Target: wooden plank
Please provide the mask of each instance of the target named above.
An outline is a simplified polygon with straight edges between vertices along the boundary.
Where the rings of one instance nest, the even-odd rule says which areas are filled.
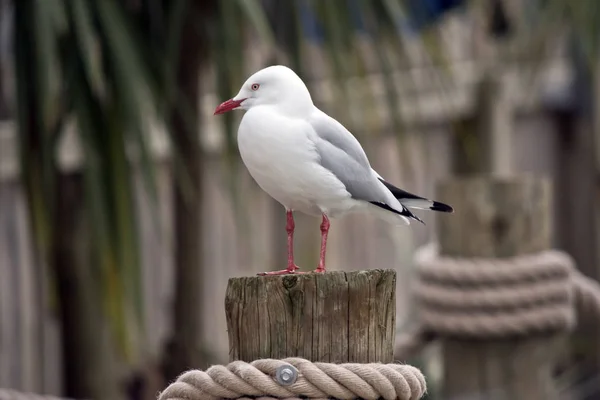
[[[0,279],[0,387],[11,387],[17,384],[17,354],[18,348],[14,342],[16,325],[13,319],[15,312],[19,309],[19,305],[14,294],[13,260],[14,248],[14,215],[12,207],[14,203],[14,184],[3,182],[0,186],[0,275],[3,279]]]
[[[15,206],[16,236],[18,245],[16,250],[19,255],[18,266],[19,304],[20,334],[22,342],[21,357],[23,365],[21,390],[30,391],[38,391],[42,389],[43,369],[40,360],[44,360],[41,346],[43,338],[41,311],[42,304],[40,299],[41,291],[41,266],[36,265],[37,262],[32,244],[32,238],[28,216],[27,202],[21,186],[15,186],[16,191]]]

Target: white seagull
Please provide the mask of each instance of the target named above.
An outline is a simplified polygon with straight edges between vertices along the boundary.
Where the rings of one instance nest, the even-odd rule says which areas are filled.
[[[276,275],[296,273],[299,267],[295,264],[293,255],[294,211],[322,217],[320,259],[315,272],[326,272],[325,261],[327,238],[330,225],[329,218],[339,217],[351,211],[364,210],[373,211],[385,220],[391,218],[409,224],[411,219],[423,222],[406,207],[446,212],[453,212],[451,206],[415,195],[398,188],[386,181],[372,168],[364,151],[357,139],[340,123],[316,107],[305,84],[295,72],[288,67],[277,65],[262,69],[248,78],[235,97],[220,104],[215,110],[214,115],[238,109],[247,110],[239,125],[237,140],[241,157],[251,176],[262,189],[285,207],[287,217],[288,253],[287,269],[277,271],[265,272],[258,275]]]

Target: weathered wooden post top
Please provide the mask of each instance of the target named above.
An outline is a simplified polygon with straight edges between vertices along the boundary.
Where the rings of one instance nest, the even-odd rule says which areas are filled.
[[[160,394],[158,400],[199,400],[242,399],[263,397],[284,399],[297,398],[315,399],[414,400],[421,398],[427,391],[425,377],[417,368],[393,362],[395,331],[395,302],[396,272],[392,270],[370,270],[353,272],[332,272],[231,278],[228,283],[225,302],[230,351],[230,363],[226,366],[212,366],[206,371],[191,370],[183,374]]]
[[[395,333],[395,304],[396,272],[392,270],[369,270],[354,272],[335,272],[272,276],[243,277],[229,279],[225,303],[230,349],[230,360],[251,361],[264,358],[302,357],[315,362],[345,363],[349,362],[364,363],[380,362],[389,363],[393,361],[393,353]]]
[[[332,272],[231,278],[228,284],[225,302],[230,351],[230,364],[213,366],[206,371],[191,370],[183,374],[161,393],[158,400],[204,400],[266,398],[290,399],[295,398],[316,399],[413,400],[420,399],[426,392],[426,380],[418,368],[393,362],[395,330],[395,300],[396,272],[392,270],[370,270],[353,272]]]

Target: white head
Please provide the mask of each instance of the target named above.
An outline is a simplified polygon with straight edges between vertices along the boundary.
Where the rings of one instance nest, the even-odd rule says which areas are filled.
[[[305,84],[295,72],[289,68],[281,65],[276,65],[262,69],[255,73],[247,79],[236,96],[231,99],[224,102],[217,107],[214,114],[220,114],[237,109],[241,109],[248,110],[255,106],[266,105],[274,106],[284,113],[297,115],[311,110],[313,105],[310,94]]]

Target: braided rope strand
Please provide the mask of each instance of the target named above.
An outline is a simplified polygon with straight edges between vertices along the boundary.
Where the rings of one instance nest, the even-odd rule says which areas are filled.
[[[192,370],[183,374],[160,394],[159,400],[215,400],[224,398],[235,399],[255,398],[262,399],[293,399],[300,398],[321,399],[334,398],[342,400],[350,400],[359,398],[367,400],[376,400],[382,398],[386,400],[418,400],[426,393],[426,382],[422,373],[415,367],[398,364],[350,364],[313,363],[303,358],[288,358],[283,360],[265,359],[257,360],[251,363],[235,361],[225,366],[213,366],[205,371]],[[280,386],[274,378],[276,369],[286,364],[294,366],[298,371],[297,381],[288,386]]]
[[[545,279],[555,279],[568,278],[571,274],[573,263],[571,258],[565,253],[555,250],[549,250],[537,253],[497,259],[479,258],[437,257],[437,246],[416,252],[415,258],[419,266],[419,274],[424,280],[432,282],[450,283],[461,286],[474,285],[478,286],[508,284],[528,282],[534,282]]]

